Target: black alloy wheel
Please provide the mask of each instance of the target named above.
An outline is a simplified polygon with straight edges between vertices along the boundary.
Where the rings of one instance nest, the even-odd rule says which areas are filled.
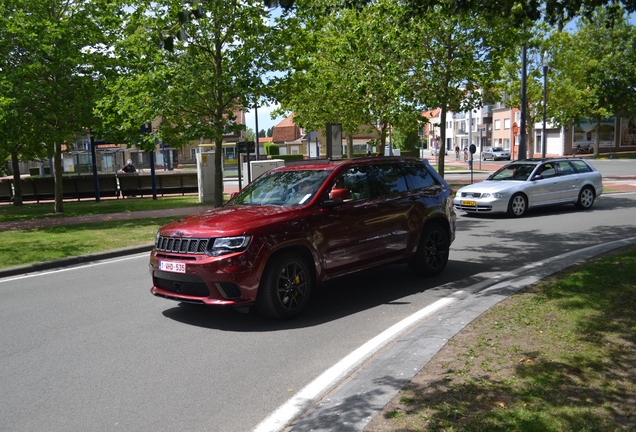
[[[416,252],[412,259],[408,263],[409,267],[416,275],[423,276],[434,276],[439,274],[443,271],[447,264],[449,256],[450,243],[449,236],[446,230],[436,223],[430,223],[424,227],[420,239]]]
[[[290,319],[298,316],[307,305],[313,288],[313,280],[308,266],[302,257],[292,252],[285,252],[273,257],[265,269],[258,292],[256,306],[259,312],[266,317],[278,319]]]

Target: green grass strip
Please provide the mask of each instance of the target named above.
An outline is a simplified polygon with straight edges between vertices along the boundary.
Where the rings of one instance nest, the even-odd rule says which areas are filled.
[[[0,232],[0,268],[6,268],[48,261],[123,248],[150,244],[154,242],[158,228],[176,219],[176,217],[140,219],[121,221],[111,221],[99,223],[92,223]]]
[[[21,206],[7,205],[0,206],[0,222],[51,217],[62,217],[129,212],[151,210],[159,210],[182,207],[204,206],[198,201],[198,195],[187,195],[189,196],[161,197],[154,201],[152,197],[120,199],[105,199],[98,202],[93,200],[77,201],[65,201],[63,205],[63,213],[54,213],[54,206],[53,202],[41,203],[29,203]]]

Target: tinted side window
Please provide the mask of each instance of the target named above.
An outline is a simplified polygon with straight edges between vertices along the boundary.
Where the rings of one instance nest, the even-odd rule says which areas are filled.
[[[341,177],[342,180],[338,179],[336,182],[336,187],[343,187],[350,190],[353,200],[368,199],[370,196],[370,192],[368,180],[368,167],[357,167],[347,170]]]
[[[382,164],[374,167],[373,180],[373,189],[375,197],[381,197],[407,191],[406,181],[398,165],[396,164]]]
[[[571,162],[574,165],[578,172],[590,172],[593,170],[584,162],[579,160],[575,160]]]
[[[424,165],[420,164],[404,164],[402,167],[404,170],[405,175],[409,189],[420,189],[429,187],[433,186],[437,184],[434,177],[430,174]]]

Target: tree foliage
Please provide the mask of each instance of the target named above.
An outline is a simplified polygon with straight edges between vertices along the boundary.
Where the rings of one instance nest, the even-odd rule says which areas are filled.
[[[453,14],[479,10],[490,15],[493,21],[506,20],[517,26],[526,24],[530,21],[542,21],[560,28],[577,16],[591,16],[598,7],[608,10],[608,17],[610,21],[620,16],[623,8],[630,13],[636,11],[636,0],[545,0],[541,1],[535,0],[404,0],[403,4],[412,16],[426,15],[431,8],[440,7]],[[345,9],[352,9],[357,10],[375,2],[372,0],[326,0],[314,6],[317,10],[331,11]]]
[[[434,107],[441,107],[445,110],[462,111],[479,105],[484,90],[492,87],[501,59],[519,39],[518,32],[508,21],[490,22],[487,15],[474,11],[452,13],[444,7],[430,7],[416,14],[402,2],[383,0],[361,4],[354,8],[337,8],[335,3],[316,2],[298,6],[297,14],[309,23],[297,37],[297,61],[289,66],[292,72],[284,83],[285,93],[281,98],[281,109],[294,112],[296,121],[304,127],[316,128],[330,122],[341,123],[350,136],[363,124],[376,124],[380,133],[380,145],[384,146],[389,128],[394,127],[400,130],[417,130],[422,111]],[[443,174],[443,158],[439,158],[439,171]],[[466,92],[467,88],[480,90]]]
[[[3,107],[3,151],[11,155],[14,165],[14,175],[19,175],[17,164],[18,159],[26,160],[55,157],[54,173],[55,181],[55,212],[63,212],[62,187],[62,145],[70,146],[81,131],[87,131],[94,126],[93,108],[103,89],[103,83],[109,69],[109,59],[106,48],[111,45],[122,16],[121,4],[96,0],[8,0],[2,3],[1,23],[3,46],[0,53]],[[21,204],[21,193],[17,187],[15,205]]]
[[[109,129],[133,136],[137,126],[160,117],[162,121],[153,135],[143,138],[141,144],[147,150],[154,148],[154,141],[159,140],[176,147],[201,138],[210,139],[215,145],[215,181],[214,206],[223,204],[222,145],[224,135],[242,131],[245,126],[234,122],[237,114],[266,92],[262,77],[269,70],[281,44],[278,36],[267,23],[268,15],[260,0],[241,2],[221,0],[203,4],[201,15],[189,9],[180,1],[159,2],[137,7],[126,38],[118,47],[117,56],[127,65],[120,78],[110,86],[111,95],[103,100],[100,111]],[[171,51],[158,47],[160,36],[165,42],[176,35],[180,36]]]
[[[636,114],[636,75],[633,68],[636,63],[636,27],[629,23],[625,14],[614,16],[612,26],[606,26],[608,10],[598,9],[588,17],[582,17],[577,20],[577,30],[573,32],[560,32],[553,34],[549,41],[552,60],[549,77],[551,82],[548,104],[549,116],[553,118],[557,124],[565,126],[572,121],[576,122],[582,119],[595,119],[600,126],[600,119],[616,116],[630,116]],[[598,133],[594,148],[595,154],[598,154]]]

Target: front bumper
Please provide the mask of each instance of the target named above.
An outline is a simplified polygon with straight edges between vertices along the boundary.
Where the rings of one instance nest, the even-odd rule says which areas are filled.
[[[506,212],[508,207],[508,199],[501,198],[485,199],[477,199],[471,198],[467,199],[455,198],[453,201],[454,208],[457,210],[472,213],[499,213]]]
[[[149,268],[153,285],[150,291],[155,296],[177,301],[210,305],[231,306],[245,306],[255,303],[260,277],[259,266],[255,260],[249,260],[249,254],[243,252],[215,257],[210,257],[206,255],[190,255],[168,254],[152,250]],[[165,271],[160,268],[160,261],[185,264],[184,272]]]

